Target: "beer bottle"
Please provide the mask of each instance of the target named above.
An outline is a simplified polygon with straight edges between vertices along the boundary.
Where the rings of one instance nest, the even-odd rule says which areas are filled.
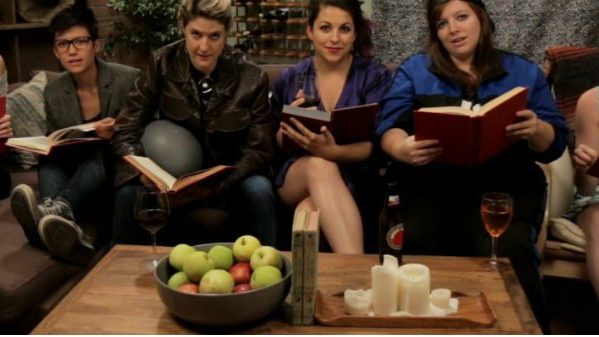
[[[404,237],[404,226],[399,209],[400,201],[395,182],[390,182],[388,185],[387,197],[385,205],[380,215],[379,222],[379,258],[381,265],[383,262],[383,255],[388,254],[397,257],[399,263],[402,264],[402,252]]]

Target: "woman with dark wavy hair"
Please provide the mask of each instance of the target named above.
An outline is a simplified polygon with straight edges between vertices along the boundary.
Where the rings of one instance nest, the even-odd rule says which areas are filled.
[[[314,55],[283,72],[276,82],[271,102],[273,110],[279,118],[284,104],[299,106],[309,103],[308,98],[317,98],[316,106],[320,110],[331,111],[335,109],[363,104],[379,102],[391,81],[391,73],[387,68],[372,59],[373,53],[370,24],[363,15],[358,0],[329,0],[325,1],[312,1],[307,30],[307,34],[314,46]],[[372,151],[372,142],[368,141],[348,144],[337,143],[333,135],[324,127],[317,133],[309,131],[299,122],[294,119],[293,124],[281,123],[277,136],[278,145],[282,147],[283,137],[288,137],[304,150],[286,155],[286,161],[282,167],[275,182],[281,199],[285,205],[320,209],[322,229],[333,251],[341,253],[358,254],[364,252],[361,214],[356,202],[360,195],[357,178],[367,170],[365,164]]]
[[[480,212],[481,197],[484,192],[508,192],[514,199],[514,212],[510,226],[498,240],[499,255],[509,257],[535,314],[546,332],[548,326],[544,316],[544,302],[535,242],[543,218],[546,196],[546,185],[544,176],[536,161],[547,163],[559,157],[566,147],[567,128],[551,94],[543,73],[537,65],[519,56],[495,49],[492,37],[494,26],[482,0],[428,0],[427,7],[429,37],[428,52],[412,56],[400,66],[392,86],[383,101],[377,131],[382,149],[393,161],[388,174],[397,181],[400,189],[401,206],[405,222],[405,252],[409,254],[426,254],[490,256],[491,241],[482,224]],[[527,109],[517,112],[518,122],[508,126],[505,131],[508,136],[517,139],[516,143],[479,166],[467,167],[439,163],[435,161],[443,149],[437,140],[416,140],[414,134],[413,111],[421,107],[452,106],[483,104],[517,86],[528,87]]]

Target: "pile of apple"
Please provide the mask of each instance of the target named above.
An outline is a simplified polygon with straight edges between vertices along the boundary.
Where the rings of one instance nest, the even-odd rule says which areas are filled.
[[[179,244],[172,249],[168,259],[169,263],[176,271],[169,279],[167,283],[168,287],[184,292],[212,294],[225,294],[243,292],[268,286],[278,282],[282,279],[283,260],[279,250],[269,246],[262,246],[260,242],[255,236],[245,235],[238,238],[234,243],[232,249],[222,245],[215,245],[208,252],[200,251],[186,244]]]

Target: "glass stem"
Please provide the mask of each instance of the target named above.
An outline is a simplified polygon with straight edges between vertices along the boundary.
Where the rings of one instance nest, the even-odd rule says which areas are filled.
[[[491,259],[491,263],[493,264],[497,264],[497,238],[494,236],[491,237],[492,244]]]
[[[151,233],[152,247],[152,258],[153,264],[156,268],[157,263],[157,259],[156,244],[156,232],[152,231]]]

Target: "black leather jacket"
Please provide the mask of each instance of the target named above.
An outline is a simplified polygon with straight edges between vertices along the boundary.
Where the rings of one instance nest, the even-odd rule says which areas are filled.
[[[160,119],[167,119],[190,130],[195,134],[202,134],[206,148],[215,164],[234,165],[236,169],[219,187],[223,190],[248,176],[267,173],[274,149],[275,118],[270,108],[268,96],[269,87],[267,76],[260,68],[246,60],[243,54],[226,47],[219,59],[217,66],[218,77],[201,122],[203,132],[197,133],[200,103],[197,87],[192,75],[192,65],[187,54],[183,40],[158,49],[150,59],[148,65],[136,82],[128,100],[116,120],[116,132],[113,139],[113,145],[117,155],[134,154],[143,155],[144,151],[140,141],[145,125],[154,120],[157,109]],[[117,169],[115,180],[117,186],[137,176],[136,172],[120,159]]]

